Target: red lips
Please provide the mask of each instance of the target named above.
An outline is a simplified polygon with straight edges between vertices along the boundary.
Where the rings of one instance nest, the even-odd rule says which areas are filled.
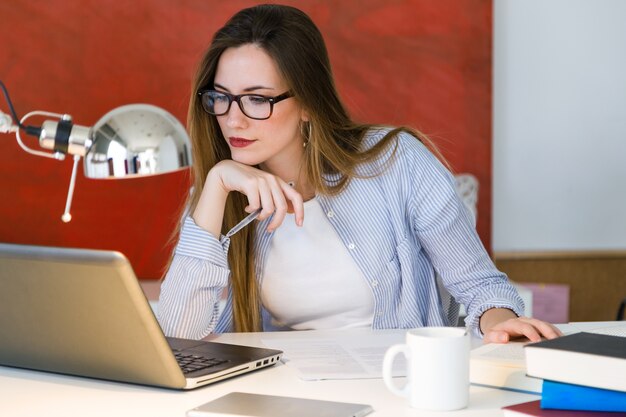
[[[254,140],[249,140],[241,138],[235,137],[231,137],[228,139],[229,143],[232,147],[239,148],[247,147],[248,146],[255,142]]]

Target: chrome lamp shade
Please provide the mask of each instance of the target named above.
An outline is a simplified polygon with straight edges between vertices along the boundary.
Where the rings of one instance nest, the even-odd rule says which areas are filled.
[[[116,108],[103,116],[92,128],[90,135],[92,143],[84,157],[84,173],[86,177],[96,179],[119,178],[128,178],[172,172],[191,165],[190,143],[185,128],[173,115],[158,107],[146,104],[131,104]]]

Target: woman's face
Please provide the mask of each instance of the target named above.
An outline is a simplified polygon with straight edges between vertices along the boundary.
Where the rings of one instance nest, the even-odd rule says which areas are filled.
[[[296,98],[288,98],[274,104],[271,118],[264,120],[252,119],[243,114],[236,102],[232,103],[228,112],[224,115],[216,117],[223,135],[229,146],[233,160],[248,165],[261,165],[265,170],[275,173],[295,164],[299,164],[300,158],[303,152],[303,139],[300,132],[300,123],[307,119]],[[286,84],[282,78],[273,59],[261,48],[253,44],[247,44],[242,46],[225,50],[219,60],[214,81],[215,90],[236,95],[249,93],[272,97],[280,95],[288,91]]]

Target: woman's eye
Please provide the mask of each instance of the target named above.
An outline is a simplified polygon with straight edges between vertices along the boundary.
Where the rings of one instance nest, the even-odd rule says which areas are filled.
[[[260,96],[248,96],[248,101],[253,105],[263,105],[267,103],[268,101],[266,97]]]

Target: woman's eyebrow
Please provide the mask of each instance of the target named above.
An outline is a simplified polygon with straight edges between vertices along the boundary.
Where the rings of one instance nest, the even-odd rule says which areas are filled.
[[[254,86],[248,87],[243,90],[245,92],[250,92],[260,90],[276,90],[274,89],[276,88],[259,85]],[[217,83],[214,83],[214,88],[218,88],[228,92],[230,92],[230,90],[224,86],[221,85]]]

